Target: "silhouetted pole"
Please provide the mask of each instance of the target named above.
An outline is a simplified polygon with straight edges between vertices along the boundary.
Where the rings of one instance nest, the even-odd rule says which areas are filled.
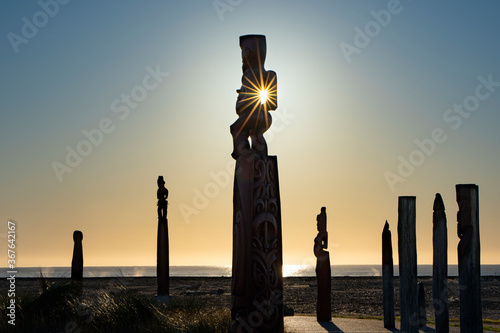
[[[263,333],[284,333],[283,304],[283,263],[281,209],[277,157],[268,155],[268,148],[263,134],[270,128],[272,121],[270,112],[277,109],[277,73],[265,69],[264,64],[266,56],[266,38],[262,35],[246,35],[239,38],[242,58],[242,85],[237,91],[236,112],[239,118],[229,127],[233,140],[233,151],[231,155],[236,161],[233,195],[233,255],[231,295],[232,295],[231,313],[232,321],[231,332],[236,333],[244,332]]]
[[[317,258],[316,270],[317,282],[317,321],[331,321],[331,269],[329,252],[324,250],[328,248],[328,239],[327,224],[326,207],[322,207],[320,212],[317,216],[317,227],[318,233],[314,240],[314,246],[313,248],[314,254]]]
[[[164,187],[165,183],[162,176],[159,176],[157,181],[158,187],[157,193],[158,203],[158,224],[157,247],[157,280],[158,288],[157,292],[159,297],[169,295],[169,250],[168,227],[167,211],[168,203],[166,199],[168,198],[168,190]]]
[[[393,259],[392,244],[391,233],[388,222],[386,220],[382,235],[382,263],[383,285],[383,302],[384,324],[384,328],[395,328],[394,300],[394,281],[393,277],[394,273],[393,268]]]
[[[399,263],[400,297],[401,331],[409,333],[418,333],[418,310],[417,287],[417,264],[416,241],[416,214],[415,207],[416,197],[400,196],[398,206],[398,241]]]
[[[456,185],[457,201],[459,207],[459,211],[457,215],[457,230],[460,240],[458,246],[459,289],[460,291],[460,326],[461,332],[473,333],[483,331],[481,300],[480,273],[480,246],[478,185],[470,184],[463,185]]]
[[[79,281],[83,280],[83,250],[82,246],[83,234],[80,230],[75,230],[73,234],[74,244],[74,248],[72,261],[71,274],[71,279]]]
[[[418,282],[418,298],[419,318],[419,328],[425,328],[427,323],[426,318],[426,312],[425,293],[424,286],[422,282]]]
[[[448,264],[447,253],[448,249],[447,234],[447,222],[444,204],[441,195],[437,193],[434,201],[433,210],[433,278],[432,282],[433,302],[435,313],[435,324],[437,333],[449,333],[449,315],[448,292],[447,278]]]

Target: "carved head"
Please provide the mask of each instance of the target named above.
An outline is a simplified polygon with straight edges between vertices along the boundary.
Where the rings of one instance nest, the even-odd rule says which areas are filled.
[[[73,234],[73,238],[76,243],[82,242],[83,237],[83,233],[80,231],[79,230],[75,230]]]
[[[249,69],[260,66],[264,66],[266,55],[266,37],[263,35],[245,35],[240,37],[240,47],[242,51],[243,71],[244,72]]]
[[[165,187],[164,186],[165,182],[163,178],[163,176],[159,176],[157,182],[159,188]]]
[[[326,207],[322,207],[321,209],[321,213],[317,215],[317,231],[321,233],[326,232]]]

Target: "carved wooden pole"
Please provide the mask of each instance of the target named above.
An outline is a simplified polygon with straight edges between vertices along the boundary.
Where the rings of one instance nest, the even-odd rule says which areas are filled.
[[[399,263],[400,297],[401,331],[409,333],[418,333],[418,310],[417,287],[417,264],[416,241],[416,215],[415,206],[416,198],[413,196],[411,197],[399,196],[398,215],[398,241]]]
[[[233,151],[231,155],[236,161],[236,166],[233,197],[233,259],[231,292],[232,296],[231,316],[233,320],[231,332],[251,332],[280,333],[284,332],[283,307],[282,245],[281,216],[277,156],[268,156],[267,145],[263,134],[270,128],[272,116],[269,112],[277,109],[277,77],[275,72],[266,70],[264,64],[266,53],[266,40],[264,35],[248,35],[240,37],[243,66],[242,86],[237,91],[236,113],[240,117],[229,127],[233,138]]]
[[[80,230],[75,230],[73,234],[74,244],[74,248],[72,261],[71,274],[71,279],[74,280],[79,281],[83,280],[83,248],[82,246],[83,234]]]
[[[321,207],[321,213],[317,217],[317,227],[318,233],[314,240],[314,245],[313,249],[314,253],[317,258],[316,270],[317,282],[317,321],[331,321],[331,269],[329,252],[324,250],[328,248],[328,239],[327,224],[326,207]]]
[[[167,211],[168,203],[166,199],[168,198],[168,190],[164,187],[165,183],[162,176],[159,176],[157,181],[158,187],[157,193],[158,205],[158,224],[157,247],[157,282],[158,286],[157,293],[157,300],[161,302],[168,302],[169,292],[169,250],[168,227]]]
[[[433,303],[435,312],[436,332],[439,333],[449,333],[449,315],[448,292],[447,278],[448,270],[448,262],[447,253],[448,249],[447,234],[447,222],[444,204],[441,195],[437,192],[433,207],[433,279],[432,283],[433,297]]]
[[[382,235],[382,263],[383,285],[383,302],[384,324],[384,328],[395,328],[394,299],[393,257],[391,233],[388,222],[386,220]]]
[[[418,298],[419,318],[419,328],[425,328],[427,324],[426,317],[426,312],[425,293],[424,286],[422,282],[418,282]]]
[[[459,207],[459,211],[457,215],[457,232],[460,239],[458,246],[459,283],[460,297],[460,326],[461,332],[473,333],[483,331],[481,300],[480,273],[480,246],[479,223],[479,209],[478,186],[473,184],[468,184],[464,185],[456,185],[457,201]]]

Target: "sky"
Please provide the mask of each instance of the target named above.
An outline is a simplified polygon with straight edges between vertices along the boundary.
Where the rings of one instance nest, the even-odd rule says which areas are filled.
[[[237,119],[235,104],[242,74],[239,35],[262,34],[267,36],[266,68],[278,73],[278,109],[272,112],[273,123],[266,135],[270,154],[278,157],[282,220],[284,265],[314,265],[313,242],[316,235],[316,216],[325,205],[328,218],[329,248],[332,264],[381,264],[381,235],[386,219],[390,225],[396,264],[398,196],[416,196],[417,263],[432,264],[432,209],[435,193],[441,193],[447,210],[449,263],[456,264],[456,184],[471,183],[479,185],[481,253],[482,264],[500,264],[500,226],[497,207],[500,196],[500,82],[499,3],[459,1],[290,1],[211,0],[185,1],[95,1],[44,0],[36,1],[3,1],[0,5],[0,171],[0,266],[7,266],[7,221],[16,222],[16,266],[70,266],[74,230],[82,230],[84,261],[86,266],[147,266],[156,264],[156,179],[163,174],[169,193],[168,215],[171,265],[231,265],[232,248],[232,197],[235,160],[231,159],[232,139],[228,127]]]

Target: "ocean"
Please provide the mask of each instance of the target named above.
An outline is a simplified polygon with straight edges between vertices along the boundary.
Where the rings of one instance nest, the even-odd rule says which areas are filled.
[[[121,267],[113,266],[99,266],[93,267],[84,267],[84,277],[156,277],[156,266],[125,266]],[[170,276],[175,277],[231,277],[231,266],[170,266]],[[345,276],[358,277],[381,276],[381,265],[332,265],[332,276]],[[71,271],[70,267],[17,267],[17,272],[16,277],[25,278],[34,278],[39,277],[41,272],[45,277],[58,278],[67,278],[71,276]],[[315,276],[315,267],[308,265],[284,265],[283,270],[284,277],[308,277]],[[481,265],[481,276],[500,276],[500,265]],[[432,265],[418,265],[418,276],[432,276]],[[458,276],[458,265],[448,265],[448,276]],[[9,269],[1,267],[0,278],[7,278]],[[398,266],[394,265],[394,275],[398,277]]]

